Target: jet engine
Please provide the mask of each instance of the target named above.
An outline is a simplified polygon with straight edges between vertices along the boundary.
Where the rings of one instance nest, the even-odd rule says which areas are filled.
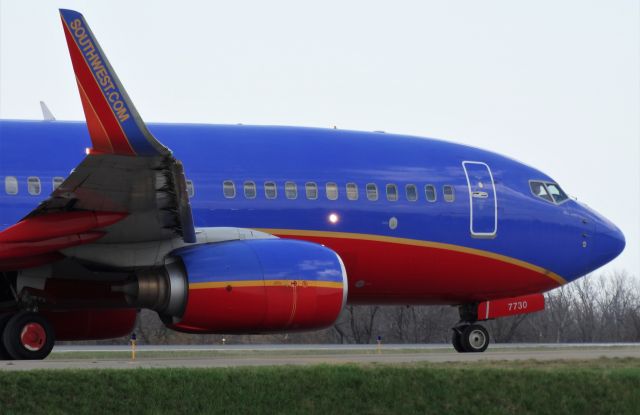
[[[94,340],[107,339],[125,336],[132,332],[136,322],[137,313],[135,309],[83,309],[81,310],[47,311],[40,312],[46,318],[47,318],[53,327],[56,336],[56,340],[64,341],[75,340]]]
[[[347,276],[342,260],[335,252],[321,245],[300,241],[281,239],[259,239],[255,240],[238,240],[185,247],[172,252],[166,267],[145,270],[136,276],[136,291],[127,290],[136,305],[157,310],[169,327],[178,331],[201,333],[261,333],[283,331],[311,330],[327,327],[334,323],[344,306],[347,296]]]

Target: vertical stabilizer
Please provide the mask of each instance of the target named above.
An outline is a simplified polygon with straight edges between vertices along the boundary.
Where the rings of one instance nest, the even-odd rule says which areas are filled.
[[[40,101],[41,111],[42,109],[43,119],[46,121],[54,121],[56,120],[54,116],[47,106],[45,102],[44,101]]]

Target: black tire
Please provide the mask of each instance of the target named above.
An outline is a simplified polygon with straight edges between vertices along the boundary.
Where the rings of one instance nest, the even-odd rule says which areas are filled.
[[[452,344],[456,352],[461,353],[467,352],[463,349],[461,338],[460,328],[455,328],[453,329],[452,340]]]
[[[483,326],[476,324],[472,324],[463,329],[461,336],[461,344],[463,349],[467,352],[484,352],[488,347],[490,338],[487,330]]]
[[[6,326],[2,336],[2,343],[8,353],[13,359],[20,360],[41,360],[47,357],[51,351],[55,341],[55,337],[52,325],[42,316],[36,313],[28,312],[20,312],[11,317]]]
[[[13,315],[14,314],[8,313],[0,316],[0,360],[13,360],[12,358],[7,351],[3,344],[2,339],[2,335],[7,324],[9,320]]]

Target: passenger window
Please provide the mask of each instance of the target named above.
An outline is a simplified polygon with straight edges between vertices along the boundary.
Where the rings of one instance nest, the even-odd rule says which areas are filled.
[[[426,185],[425,188],[425,196],[427,201],[430,202],[435,202],[437,199],[437,194],[436,189],[434,185]]]
[[[553,183],[546,183],[546,186],[548,191],[551,195],[552,196],[554,201],[558,204],[568,199],[568,197],[566,194],[557,184]]]
[[[31,195],[40,195],[41,191],[41,183],[39,178],[37,177],[31,176],[33,177],[28,177],[27,181],[28,187],[28,193]]]
[[[387,200],[390,201],[397,201],[398,199],[398,190],[397,185],[393,184],[387,184],[386,186],[386,190]]]
[[[52,182],[52,187],[54,191],[63,183],[64,179],[63,177],[53,177]]]
[[[317,184],[314,182],[307,182],[305,185],[307,199],[312,200],[316,200],[318,197],[318,191]]]
[[[378,199],[378,190],[377,185],[373,183],[370,183],[366,185],[366,191],[368,200],[373,201],[377,201]]]
[[[356,184],[354,183],[347,183],[346,186],[347,199],[350,200],[358,200],[359,195],[358,194],[358,188]]]
[[[547,201],[552,202],[553,202],[553,198],[552,198],[543,182],[533,181],[531,182],[530,183],[530,188],[533,194],[538,197]]]
[[[252,181],[245,181],[244,184],[244,192],[245,198],[250,199],[255,199],[256,195],[256,186],[254,182]]]
[[[14,195],[18,193],[18,182],[16,177],[14,176],[8,176],[6,177],[5,178],[5,192],[10,195]]]
[[[453,186],[449,185],[445,185],[444,187],[443,185],[443,190],[444,200],[447,202],[453,202],[455,199],[454,189]]]
[[[287,199],[297,199],[297,187],[296,183],[289,181],[285,183],[285,194]]]
[[[223,182],[223,193],[225,198],[231,199],[235,198],[236,194],[235,183],[232,181],[228,180]]]
[[[418,194],[416,186],[412,184],[410,184],[405,186],[407,200],[412,201],[412,202],[417,200],[418,198]]]
[[[268,199],[275,199],[277,196],[277,191],[276,184],[273,182],[265,182],[264,186],[265,196]]]
[[[326,197],[330,200],[337,200],[338,198],[338,187],[336,183],[332,182],[326,184]]]
[[[186,183],[186,187],[187,193],[189,198],[193,198],[195,194],[195,190],[193,181],[189,180],[187,180]]]

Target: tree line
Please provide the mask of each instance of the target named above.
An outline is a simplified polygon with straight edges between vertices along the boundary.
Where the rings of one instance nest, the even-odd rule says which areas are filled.
[[[546,308],[541,312],[497,319],[485,323],[494,341],[502,343],[519,342],[563,343],[568,342],[640,342],[640,279],[622,271],[606,275],[590,275],[545,294]],[[459,319],[457,307],[448,306],[354,306],[348,305],[331,328],[312,332],[263,335],[202,335],[178,333],[166,328],[154,312],[144,310],[139,315],[135,330],[140,344],[223,344],[291,343],[296,344],[333,343],[352,344],[364,344],[375,343],[379,335],[384,343],[449,343],[451,338],[451,328]],[[129,339],[118,339],[110,343],[122,343]]]

